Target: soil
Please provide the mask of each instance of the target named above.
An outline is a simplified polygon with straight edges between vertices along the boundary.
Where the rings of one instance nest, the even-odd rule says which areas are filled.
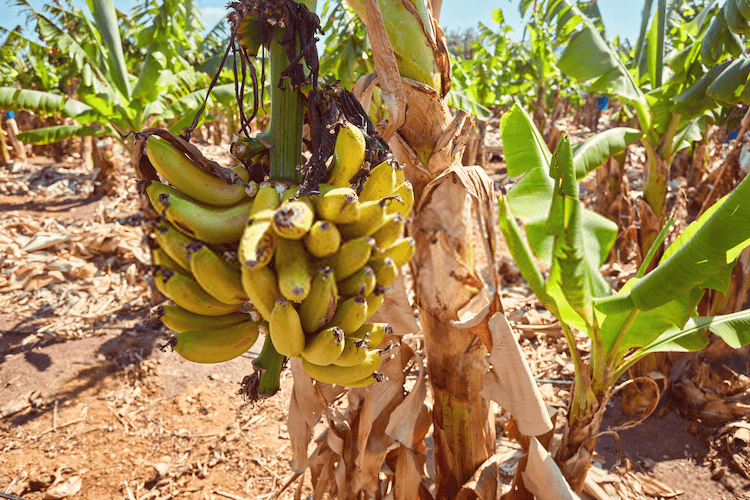
[[[286,425],[292,378],[283,378],[280,394],[258,405],[247,404],[237,393],[239,381],[252,372],[252,360],[260,345],[233,361],[216,365],[197,365],[158,347],[169,336],[166,329],[148,320],[148,307],[124,308],[76,335],[49,332],[38,334],[27,326],[37,319],[10,311],[0,312],[0,464],[0,491],[19,495],[28,500],[47,498],[104,499],[248,499],[275,498],[285,485],[292,484],[277,498],[292,498],[298,487],[303,498],[312,491],[308,474],[299,476],[288,466],[291,455]],[[674,408],[651,416],[642,425],[619,433],[622,450],[620,464],[613,468],[618,452],[611,436],[600,437],[597,450],[610,472],[625,482],[629,471],[644,472],[681,492],[679,499],[725,500],[750,498],[750,481],[728,466],[719,480],[713,480],[711,465],[706,458],[717,430],[682,418]],[[117,198],[113,196],[93,197],[93,190],[71,191],[51,201],[41,201],[31,193],[11,193],[0,198],[0,209],[42,219],[50,216],[78,223],[89,221]],[[532,370],[539,379],[572,380],[563,363],[550,368],[532,362]],[[509,304],[516,295],[529,302],[529,291],[506,261]],[[545,385],[542,392],[552,405],[564,406],[566,387]],[[625,422],[616,399],[607,413],[602,429]],[[544,341],[553,348],[562,341],[528,336],[522,347],[532,354]],[[54,165],[44,158],[32,158],[28,168],[49,168]],[[125,213],[138,204],[134,197],[125,197]],[[495,162],[487,171],[502,173],[505,165]],[[509,318],[519,313],[508,307]]]

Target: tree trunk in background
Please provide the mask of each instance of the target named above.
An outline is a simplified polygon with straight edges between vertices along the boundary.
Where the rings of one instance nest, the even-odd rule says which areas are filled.
[[[16,158],[21,160],[25,160],[27,156],[25,148],[22,142],[19,141],[16,136],[18,135],[19,131],[17,123],[14,118],[7,118],[6,121],[7,129],[11,145],[14,149],[15,154]]]

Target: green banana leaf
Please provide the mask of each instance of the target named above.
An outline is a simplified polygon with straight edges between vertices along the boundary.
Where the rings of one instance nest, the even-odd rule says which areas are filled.
[[[51,127],[39,128],[23,132],[18,135],[18,139],[25,143],[34,144],[48,144],[76,137],[92,136],[97,137],[104,135],[104,130],[93,127],[81,125],[61,125]]]
[[[583,179],[587,174],[600,166],[609,158],[617,155],[624,151],[626,147],[640,139],[643,135],[642,131],[635,129],[623,127],[617,127],[605,131],[590,137],[583,142],[573,147],[573,157],[575,166],[576,178],[579,180]]]
[[[513,104],[510,110],[502,115],[500,126],[504,145],[504,154],[509,177],[515,177],[526,173],[537,167],[543,168],[544,174],[548,171],[552,156],[543,139],[541,134],[535,126],[523,108],[517,104]]]
[[[129,102],[131,98],[131,90],[129,78],[121,43],[120,34],[115,8],[112,0],[87,0],[87,3],[93,15],[97,29],[107,49],[110,66],[114,71],[113,79],[116,86]]]
[[[468,110],[480,121],[485,121],[489,119],[492,114],[491,110],[484,106],[476,100],[468,96],[468,94],[457,89],[452,89],[446,94],[445,99],[448,104],[458,109]]]
[[[666,0],[658,0],[656,14],[653,19],[651,28],[648,34],[648,71],[651,84],[653,88],[657,88],[661,86],[663,81],[664,66],[663,62],[664,56],[664,40],[666,20]]]
[[[672,143],[673,147],[672,151],[676,153],[681,150],[690,146],[694,141],[698,141],[702,139],[710,120],[708,116],[704,114],[691,120],[676,133]]]
[[[17,89],[10,87],[0,87],[0,108],[14,110],[30,110],[43,115],[48,115],[59,114],[64,117],[71,118],[75,118],[84,113],[92,111],[92,108],[86,104],[62,95],[33,90]]]
[[[744,58],[732,60],[731,62],[708,86],[705,93],[710,97],[728,105],[735,106],[742,100],[742,92],[748,81],[748,76],[750,76],[750,59]]]

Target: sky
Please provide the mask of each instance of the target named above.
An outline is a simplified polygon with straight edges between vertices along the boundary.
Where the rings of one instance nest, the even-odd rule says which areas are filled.
[[[518,8],[518,0],[443,0],[440,18],[440,25],[444,31],[453,30],[464,30],[468,28],[477,28],[479,21],[490,27],[497,26],[492,21],[492,11],[497,8],[502,9],[506,24],[514,28],[511,38],[519,41],[523,30],[523,25]],[[611,39],[618,35],[622,38],[628,38],[633,45],[637,39],[644,0],[599,0],[599,6],[607,32]],[[202,15],[202,22],[207,29],[212,28],[229,11],[226,7],[228,0],[197,0],[197,5]],[[6,8],[0,7],[0,26],[10,30],[25,22],[18,8],[10,4],[9,0],[0,0],[5,2]],[[114,0],[115,7],[128,13],[137,2],[133,0]],[[45,0],[29,0],[31,5],[39,11],[44,4]],[[73,0],[74,4],[86,10],[85,0]],[[318,0],[319,12],[324,1]]]

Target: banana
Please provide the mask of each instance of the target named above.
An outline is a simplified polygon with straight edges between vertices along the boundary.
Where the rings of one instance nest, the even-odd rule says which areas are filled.
[[[238,258],[242,265],[250,269],[254,269],[265,266],[271,261],[275,250],[276,236],[271,227],[272,223],[268,218],[263,218],[260,214],[267,213],[264,211],[250,218],[248,224],[244,230],[239,244],[238,253]]]
[[[344,341],[344,346],[341,355],[330,364],[343,367],[349,367],[359,365],[366,359],[368,350],[369,339],[361,339],[349,336],[345,336]]]
[[[261,351],[257,358],[253,360],[253,364],[261,373],[258,385],[258,394],[263,397],[269,397],[274,395],[280,388],[280,374],[284,366],[285,357],[276,351],[270,336],[266,329],[264,343]]]
[[[394,197],[396,195],[400,196],[401,200],[390,200],[387,209],[388,214],[398,212],[406,219],[414,206],[414,194],[412,185],[408,180],[396,187],[393,193]]]
[[[190,266],[189,261],[189,257],[186,250],[186,246],[193,241],[181,232],[165,219],[161,219],[158,223],[155,228],[153,233],[156,240],[159,245],[167,254],[185,270],[189,270]]]
[[[329,365],[340,356],[344,348],[344,336],[343,331],[339,328],[334,326],[323,330],[316,334],[306,345],[300,355],[303,359],[311,363],[322,366]]]
[[[166,345],[170,346],[182,357],[190,361],[198,363],[217,363],[231,360],[241,355],[251,348],[258,339],[261,323],[250,321],[246,321],[221,328],[211,327],[204,329],[188,331],[176,334]]]
[[[147,155],[152,164],[159,174],[180,191],[200,202],[217,206],[229,206],[234,205],[247,197],[243,184],[249,182],[249,174],[244,167],[232,167],[235,177],[235,183],[227,184],[220,178],[208,172],[195,163],[167,141],[152,135],[148,141],[146,148]]]
[[[337,252],[326,260],[326,264],[332,268],[337,280],[341,281],[351,276],[364,266],[371,256],[374,243],[373,239],[369,237],[360,237],[346,242],[342,244]]]
[[[385,249],[393,245],[404,234],[405,220],[401,213],[398,212],[388,215],[384,224],[376,232],[371,235],[375,242],[375,247],[379,249]]]
[[[333,165],[328,183],[336,187],[348,187],[352,178],[358,173],[365,158],[366,146],[364,135],[359,128],[348,122],[339,127],[335,143]]]
[[[311,289],[312,273],[310,262],[303,243],[297,240],[290,240],[280,237],[277,241],[277,249],[275,257],[275,265],[279,290],[282,296],[288,300],[298,302],[304,300],[309,294]]]
[[[152,314],[152,318],[159,318],[166,327],[176,332],[180,333],[192,330],[199,330],[212,327],[221,328],[243,322],[249,320],[258,321],[261,317],[255,310],[250,314],[238,312],[228,314],[220,316],[209,316],[193,313],[179,306],[174,305],[172,306],[160,306],[155,309]]]
[[[386,160],[371,170],[369,175],[365,181],[359,196],[360,201],[370,201],[382,199],[392,195],[397,185],[397,175],[394,166]]]
[[[277,235],[288,239],[292,239],[296,240],[301,239],[308,233],[314,221],[314,213],[311,207],[306,203],[299,201],[283,203],[274,213],[272,221],[273,228]]]
[[[242,285],[246,295],[252,304],[266,321],[270,321],[272,311],[276,302],[280,297],[277,286],[276,276],[273,270],[268,266],[259,268],[252,270],[243,266],[241,270],[241,275]]]
[[[382,358],[378,350],[366,351],[365,359],[359,364],[354,366],[345,367],[334,365],[322,366],[311,363],[303,359],[303,367],[308,374],[313,378],[321,382],[335,384],[345,386],[360,382],[366,377],[372,375],[379,366]]]
[[[300,303],[299,310],[300,319],[304,330],[311,333],[317,331],[329,322],[334,316],[336,309],[338,292],[334,274],[330,267],[323,267],[317,271],[312,281],[310,292],[306,298]]]
[[[231,261],[219,255],[206,245],[199,242],[188,246],[190,254],[190,269],[195,280],[213,297],[227,304],[244,304],[248,299],[242,286],[240,268],[235,261]]]
[[[386,209],[388,202],[384,199],[382,200],[364,202],[360,204],[357,218],[352,222],[344,224],[340,224],[338,228],[341,234],[344,239],[352,239],[364,236],[369,236],[376,232],[385,224],[387,215]]]
[[[154,281],[158,290],[181,307],[191,312],[208,316],[222,316],[236,311],[240,306],[236,304],[232,305],[223,303],[210,295],[192,278],[184,274],[160,268],[154,275]]]
[[[372,373],[374,374],[369,375],[361,380],[346,384],[347,387],[352,388],[359,388],[366,387],[377,381],[378,382],[382,381],[383,377],[376,373]]]
[[[252,205],[252,199],[246,197],[238,204],[227,207],[215,207],[202,204],[172,188],[156,181],[145,181],[142,188],[149,197],[155,209],[162,214],[176,227],[190,237],[212,244],[222,244],[235,242],[240,239]]]
[[[343,330],[345,335],[349,335],[353,333],[363,325],[368,315],[367,302],[363,293],[343,301],[338,304],[335,314],[327,326],[337,326]]]
[[[279,195],[275,188],[266,182],[260,184],[260,187],[254,199],[249,216],[252,217],[264,210],[275,210],[280,204]]]
[[[386,335],[393,335],[393,329],[388,323],[366,323],[349,337],[356,339],[368,339],[370,348],[377,348],[383,341]]]
[[[365,266],[348,278],[338,283],[338,290],[341,296],[353,296],[361,293],[367,295],[372,292],[376,285],[376,278],[375,273],[370,266],[365,265]]]
[[[304,238],[304,242],[307,249],[312,255],[318,258],[323,258],[333,255],[339,248],[341,241],[341,236],[336,226],[332,223],[326,220],[319,220],[314,222],[310,229]]]
[[[374,270],[377,285],[384,288],[388,287],[394,283],[397,277],[398,269],[392,258],[388,257],[382,260],[372,260],[368,263]]]
[[[298,313],[291,302],[281,297],[276,303],[271,314],[271,318],[269,322],[269,334],[273,343],[274,348],[281,354],[288,357],[294,357],[299,355],[305,347],[305,336]]]
[[[173,260],[165,250],[161,248],[154,248],[152,252],[153,263],[157,266],[167,269],[171,271],[190,275],[191,273],[189,269],[185,269],[177,262]]]
[[[382,260],[386,258],[391,257],[398,268],[404,265],[414,256],[415,250],[415,240],[411,237],[406,238],[403,238],[385,250],[377,252],[373,260]]]
[[[398,164],[394,167],[396,178],[396,186],[400,185],[406,181],[404,167],[403,169],[403,164]]]
[[[377,312],[384,302],[385,289],[377,285],[374,290],[366,297],[368,317]]]
[[[354,222],[358,216],[359,210],[358,198],[355,191],[347,187],[344,187],[331,190],[314,198],[315,209],[321,218],[337,224],[344,224]]]

